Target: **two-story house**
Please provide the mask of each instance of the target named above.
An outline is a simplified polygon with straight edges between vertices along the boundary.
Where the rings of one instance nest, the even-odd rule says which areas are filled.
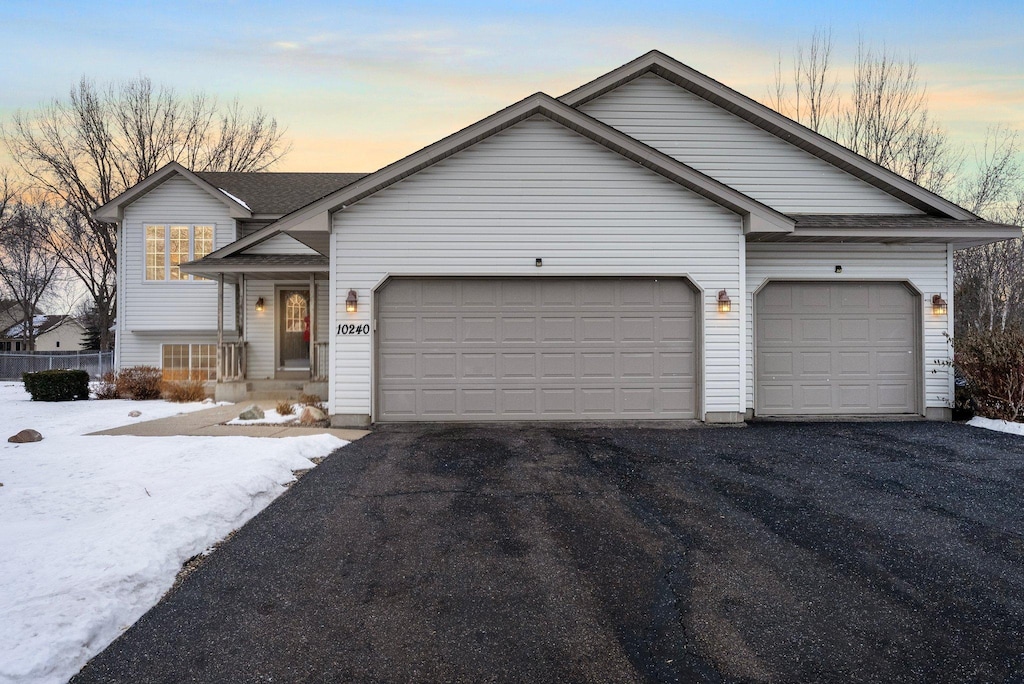
[[[334,422],[679,419],[732,422],[755,416],[904,415],[949,419],[953,385],[946,334],[952,334],[954,249],[1020,236],[1020,229],[986,221],[659,52],[651,52],[559,98],[537,93],[372,174],[196,173],[172,163],[100,209],[96,216],[120,223],[118,365],[159,364],[168,375],[193,373],[216,381],[218,397],[238,399],[273,383],[296,383],[325,396]]]

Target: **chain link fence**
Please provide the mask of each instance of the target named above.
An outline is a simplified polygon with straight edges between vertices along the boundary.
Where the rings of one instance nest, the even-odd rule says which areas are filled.
[[[105,373],[112,370],[113,352],[83,351],[70,351],[66,352],[0,352],[0,380],[22,380],[22,373],[56,369],[78,369],[87,371],[93,379],[99,379]]]

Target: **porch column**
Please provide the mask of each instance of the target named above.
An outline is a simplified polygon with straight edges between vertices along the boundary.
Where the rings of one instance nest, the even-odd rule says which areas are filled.
[[[218,304],[217,313],[218,319],[217,366],[217,383],[222,382],[223,369],[224,365],[223,360],[224,351],[223,346],[224,338],[223,334],[224,322],[224,273],[218,274]]]
[[[316,322],[316,290],[315,275],[311,273],[309,286],[310,292],[309,309],[308,307],[310,331],[309,342],[310,375],[312,379],[316,371],[315,364]]]

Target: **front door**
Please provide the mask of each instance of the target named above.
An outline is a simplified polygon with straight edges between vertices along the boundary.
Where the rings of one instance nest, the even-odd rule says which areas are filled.
[[[281,290],[279,295],[280,299],[280,319],[279,370],[308,370],[310,366],[309,359],[310,336],[309,289],[301,290]]]

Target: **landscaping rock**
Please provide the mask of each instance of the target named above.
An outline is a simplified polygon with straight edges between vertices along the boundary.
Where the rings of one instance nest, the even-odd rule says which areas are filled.
[[[38,442],[43,439],[42,435],[37,431],[33,429],[25,429],[8,438],[8,443],[23,443]]]
[[[141,412],[137,410],[131,410],[128,415],[131,417],[137,417],[141,416]]]
[[[248,407],[238,415],[240,420],[256,420],[265,418],[265,412],[258,406],[254,404]]]
[[[312,406],[306,406],[300,415],[299,422],[304,425],[311,425],[319,423],[326,420],[327,416],[323,411],[316,407]]]

